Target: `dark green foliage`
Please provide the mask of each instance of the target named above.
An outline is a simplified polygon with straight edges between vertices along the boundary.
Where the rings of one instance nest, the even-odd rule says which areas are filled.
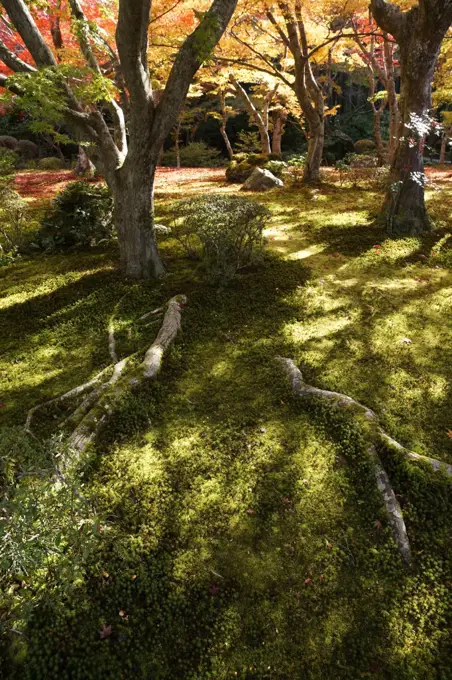
[[[39,160],[38,165],[39,168],[45,170],[56,170],[61,169],[63,165],[61,159],[54,157],[46,157]]]
[[[376,150],[376,145],[374,141],[370,139],[363,139],[357,140],[354,144],[354,150],[356,154],[363,154],[368,155]]]
[[[18,140],[17,150],[21,157],[25,160],[31,160],[37,158],[38,154],[38,146],[34,142],[27,140]]]
[[[16,151],[18,146],[18,140],[15,138],[11,136],[7,135],[2,135],[4,136],[0,136],[0,147],[1,147],[14,151]]]
[[[180,146],[180,159],[181,167],[217,167],[221,166],[223,162],[221,156],[221,152],[217,149],[209,147],[204,141],[193,142],[185,146]],[[175,148],[164,152],[162,165],[166,166],[175,167],[177,162],[177,157]]]
[[[108,188],[104,185],[80,181],[69,184],[54,200],[43,220],[39,236],[39,245],[46,250],[64,250],[78,248],[82,249],[107,244],[113,239],[113,202]]]
[[[202,259],[209,277],[212,281],[225,282],[231,280],[239,270],[248,265],[261,253],[264,227],[270,216],[268,209],[256,202],[247,198],[234,196],[226,196],[218,194],[202,198],[190,199],[179,203],[174,212],[175,229],[173,233],[184,246],[189,255],[193,255],[200,247]]]

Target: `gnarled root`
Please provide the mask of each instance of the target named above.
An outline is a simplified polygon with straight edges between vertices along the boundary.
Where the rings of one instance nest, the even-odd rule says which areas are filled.
[[[142,362],[127,374],[126,369],[135,354],[118,361],[117,359],[112,316],[108,330],[109,352],[116,362],[105,369],[91,380],[82,385],[76,387],[62,395],[32,408],[27,415],[25,430],[34,437],[31,428],[32,418],[38,409],[86,394],[83,400],[63,424],[72,430],[68,441],[69,447],[62,467],[72,466],[77,463],[81,455],[95,438],[100,429],[110,416],[119,400],[129,391],[143,382],[156,376],[161,367],[163,356],[174,341],[181,327],[181,311],[186,302],[186,296],[179,295],[174,297],[168,302],[161,326],[156,338],[148,349]],[[158,308],[142,318],[158,313],[163,308]],[[111,370],[110,378],[106,378]]]
[[[391,485],[388,475],[384,469],[378,454],[378,446],[385,445],[394,448],[411,460],[417,460],[424,461],[430,464],[434,470],[443,469],[448,475],[452,476],[452,465],[446,464],[436,459],[424,456],[408,450],[392,438],[381,428],[377,415],[370,409],[344,394],[316,388],[306,383],[303,379],[302,373],[291,359],[278,357],[278,361],[282,364],[296,394],[304,398],[317,397],[331,401],[340,407],[352,410],[355,415],[361,418],[371,426],[365,430],[370,440],[368,452],[374,463],[376,482],[382,497],[397,546],[400,553],[407,564],[411,563],[411,554],[410,545],[401,509]]]

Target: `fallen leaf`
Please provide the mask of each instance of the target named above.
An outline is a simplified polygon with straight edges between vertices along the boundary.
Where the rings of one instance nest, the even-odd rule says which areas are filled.
[[[408,338],[404,337],[406,338],[403,338],[399,341],[403,344],[412,344],[412,340]]]
[[[112,629],[111,625],[107,626],[104,623],[101,631],[99,631],[100,638],[101,640],[105,639],[111,635],[112,633]]]
[[[447,432],[447,436],[452,439],[452,430],[450,429],[449,429],[445,432]]]
[[[312,581],[312,579],[310,578],[306,578],[304,582],[306,584],[304,585],[309,585]]]

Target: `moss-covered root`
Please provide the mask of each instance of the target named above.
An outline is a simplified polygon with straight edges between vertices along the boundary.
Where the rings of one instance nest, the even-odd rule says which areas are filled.
[[[145,354],[143,362],[128,374],[124,372],[130,357],[119,361],[116,365],[112,376],[104,389],[100,392],[99,397],[91,406],[72,432],[69,439],[69,454],[65,465],[72,465],[78,461],[81,455],[95,438],[100,429],[115,410],[115,406],[132,388],[140,385],[144,380],[148,380],[156,376],[160,370],[164,354],[174,341],[181,327],[181,311],[187,300],[185,296],[179,295],[170,299],[159,331],[156,338]]]
[[[377,451],[378,445],[388,445],[404,455],[411,460],[419,460],[429,463],[435,471],[442,469],[450,476],[452,476],[452,465],[446,464],[436,459],[421,455],[408,450],[391,437],[380,427],[377,415],[370,409],[344,394],[320,389],[307,384],[304,380],[301,372],[292,360],[287,358],[277,357],[278,361],[281,362],[296,394],[303,397],[317,397],[329,400],[343,408],[348,408],[361,423],[366,436],[369,440],[368,452],[374,462],[376,482],[382,496],[398,549],[407,564],[411,563],[411,554],[409,541],[401,509],[391,485],[389,478],[383,467]]]

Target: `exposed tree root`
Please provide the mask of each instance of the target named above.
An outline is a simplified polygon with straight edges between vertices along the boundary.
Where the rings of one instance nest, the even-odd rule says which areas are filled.
[[[381,428],[377,415],[370,409],[346,395],[340,393],[319,389],[308,384],[304,380],[301,372],[291,359],[278,357],[278,361],[282,364],[295,393],[303,398],[316,397],[332,401],[337,406],[348,409],[358,418],[362,418],[366,434],[369,440],[368,452],[374,463],[377,486],[382,496],[396,543],[400,553],[407,564],[411,563],[411,553],[409,541],[401,509],[391,485],[388,475],[384,469],[378,454],[378,448],[384,445],[395,449],[411,460],[422,461],[429,463],[435,471],[442,469],[450,476],[452,476],[452,465],[446,464],[438,460],[424,456],[408,450],[392,438]]]
[[[108,333],[108,341],[110,356],[117,361],[105,369],[91,380],[53,399],[32,408],[27,415],[25,430],[34,437],[31,428],[32,419],[37,410],[88,393],[70,416],[64,421],[63,426],[70,430],[68,452],[62,462],[64,469],[77,463],[81,455],[95,438],[100,429],[110,416],[120,399],[132,389],[144,381],[153,378],[160,370],[164,354],[174,341],[181,327],[181,311],[186,302],[186,297],[181,294],[172,298],[168,303],[161,327],[156,338],[147,351],[142,362],[128,373],[125,370],[137,355],[133,354],[118,361],[117,358],[113,324],[114,314],[110,319]],[[143,316],[146,318],[164,308],[161,308]]]

